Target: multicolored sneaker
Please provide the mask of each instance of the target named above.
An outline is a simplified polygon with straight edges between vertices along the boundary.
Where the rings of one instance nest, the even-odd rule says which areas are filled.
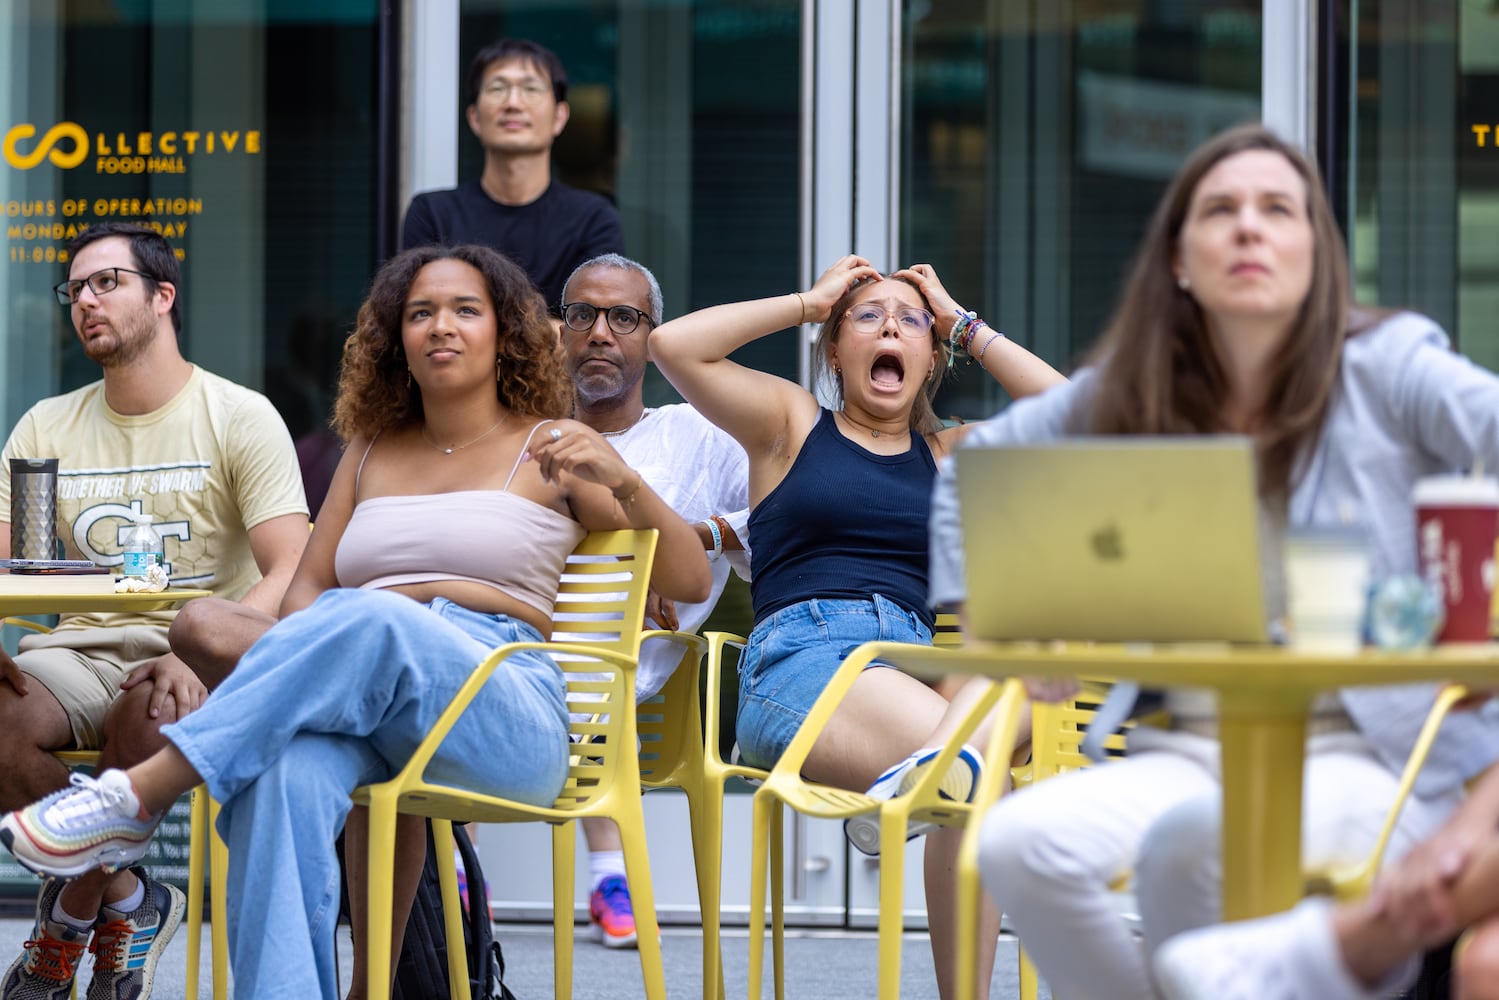
[[[87,1000],[142,1000],[150,995],[157,963],[179,925],[185,910],[185,895],[175,887],[150,879],[143,867],[133,867],[132,871],[145,887],[145,897],[139,908],[124,914],[106,905],[101,911],[89,949],[94,955],[94,972],[87,991]]]
[[[31,939],[24,942],[24,953],[12,963],[0,985],[0,996],[5,1000],[66,1000],[70,997],[78,963],[85,949],[87,933],[73,930],[66,925],[51,919],[54,905],[67,881],[54,878],[45,881],[38,896],[36,918]]]
[[[940,754],[942,748],[933,748],[913,753],[880,775],[866,793],[874,799],[885,800],[910,791]],[[982,758],[971,746],[961,746],[939,784],[939,794],[945,798],[962,802],[971,801],[983,769]],[[880,829],[879,810],[846,819],[844,826],[845,835],[855,848],[867,855],[878,856],[880,852]],[[907,841],[936,829],[936,824],[923,821],[913,821],[908,824]]]
[[[623,948],[634,947],[638,941],[631,897],[626,880],[618,876],[610,876],[603,879],[590,896],[590,928],[595,939],[608,948]]]
[[[71,786],[0,819],[0,843],[4,844],[24,867],[40,874],[66,878],[79,876],[98,866],[110,870],[129,865],[143,858],[161,816],[140,819],[140,804],[127,774],[110,768],[96,778],[76,773],[70,777]]]

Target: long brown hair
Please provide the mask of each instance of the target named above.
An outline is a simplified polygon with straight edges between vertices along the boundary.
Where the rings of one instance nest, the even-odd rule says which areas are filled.
[[[1242,151],[1263,150],[1281,154],[1302,178],[1313,241],[1313,269],[1309,289],[1271,372],[1271,381],[1255,431],[1261,495],[1288,497],[1299,459],[1313,447],[1322,427],[1348,327],[1350,288],[1345,245],[1326,198],[1318,170],[1301,152],[1258,123],[1227,129],[1200,147],[1176,175],[1153,216],[1122,293],[1119,306],[1090,359],[1099,370],[1086,429],[1099,434],[1161,434],[1220,433],[1228,430],[1221,411],[1229,391],[1228,377],[1198,302],[1176,284],[1174,265],[1183,226],[1197,185],[1216,164]]]
[[[841,373],[832,370],[830,359],[833,347],[837,342],[843,321],[859,294],[872,283],[873,278],[856,283],[835,302],[826,321],[821,326],[813,351],[813,384],[823,378],[833,387],[837,402],[840,406],[844,403]],[[939,352],[935,369],[914,401],[910,419],[910,427],[913,432],[924,435],[935,433],[943,429],[942,421],[936,416],[932,403],[948,367],[949,346],[937,329],[941,321],[939,317],[934,323],[932,334],[932,346]],[[915,283],[905,278],[886,276],[883,280],[897,280],[916,289],[928,314],[934,313],[932,307]]]
[[[557,418],[571,415],[573,392],[563,366],[558,339],[541,296],[520,267],[490,248],[470,244],[452,247],[428,246],[406,250],[383,264],[373,280],[369,295],[359,311],[356,327],[345,342],[332,426],[345,441],[359,435],[369,437],[389,427],[414,425],[425,418],[420,393],[411,380],[401,338],[403,307],[418,273],[429,263],[450,258],[471,265],[484,276],[497,325],[497,396],[504,405],[520,415]]]

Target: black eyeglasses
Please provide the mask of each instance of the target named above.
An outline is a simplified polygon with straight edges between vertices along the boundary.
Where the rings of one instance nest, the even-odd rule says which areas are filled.
[[[605,315],[608,327],[614,334],[622,336],[632,334],[642,321],[655,325],[648,313],[629,305],[616,305],[604,308],[583,301],[563,304],[563,319],[566,326],[575,332],[588,332],[593,328],[600,313]]]
[[[70,306],[77,303],[85,285],[96,295],[105,295],[119,287],[118,272],[124,272],[139,275],[153,282],[158,281],[153,276],[139,271],[121,267],[112,267],[99,270],[83,279],[66,280],[56,285],[53,289],[60,304],[64,306]]]

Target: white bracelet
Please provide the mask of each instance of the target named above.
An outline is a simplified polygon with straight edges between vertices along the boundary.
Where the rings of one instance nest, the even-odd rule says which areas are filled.
[[[708,561],[716,561],[722,557],[723,551],[723,540],[722,533],[716,521],[710,518],[701,522],[708,527],[713,543],[713,547]]]

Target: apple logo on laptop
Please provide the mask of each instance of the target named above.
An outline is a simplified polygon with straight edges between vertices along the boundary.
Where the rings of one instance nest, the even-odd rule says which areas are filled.
[[[1121,561],[1124,557],[1124,552],[1121,535],[1116,524],[1110,523],[1092,533],[1090,537],[1091,547],[1097,558],[1104,561]]]

